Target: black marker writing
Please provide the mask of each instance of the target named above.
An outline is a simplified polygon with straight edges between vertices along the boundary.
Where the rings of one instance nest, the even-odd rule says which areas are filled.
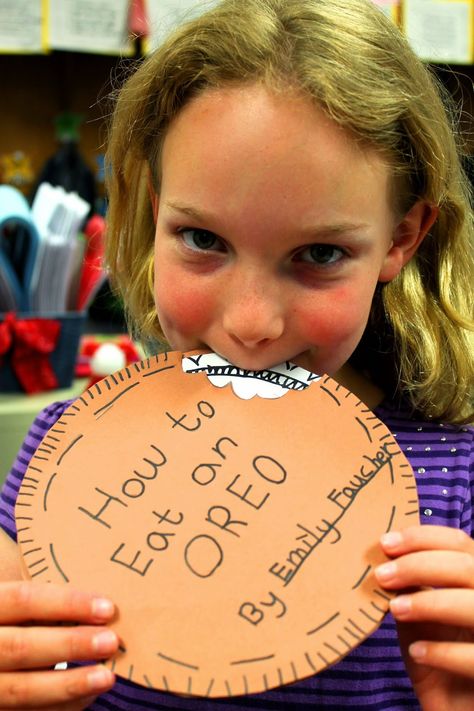
[[[152,514],[158,521],[157,523],[158,529],[152,531],[147,534],[145,540],[148,551],[146,553],[150,556],[150,551],[161,553],[168,549],[171,539],[175,536],[175,532],[171,528],[179,525],[184,521],[184,516],[181,512],[173,513],[168,508],[164,514],[153,510]],[[140,549],[131,553],[125,542],[122,542],[116,549],[110,558],[111,562],[119,564],[144,577],[156,559],[154,557],[147,557],[143,563],[144,552]],[[160,527],[164,525],[164,530]]]
[[[271,608],[275,607],[274,613],[274,617],[278,619],[282,617],[286,614],[287,608],[283,600],[271,591],[267,594],[269,595],[269,600],[261,600],[257,605],[252,602],[245,602],[240,606],[238,614],[241,617],[251,624],[256,626],[262,622],[265,616],[265,612],[261,607]]]
[[[149,456],[142,457],[142,463],[133,472],[134,476],[127,479],[122,483],[119,495],[106,492],[95,486],[94,490],[99,493],[101,497],[99,505],[99,509],[94,512],[84,506],[79,506],[78,509],[97,522],[108,528],[112,527],[110,520],[106,518],[105,513],[108,508],[112,509],[112,503],[119,504],[123,507],[128,507],[127,499],[137,499],[142,497],[145,493],[146,487],[146,483],[157,478],[159,473],[159,469],[167,463],[167,458],[160,448],[154,445],[149,445],[153,453]],[[96,503],[93,507],[95,511]],[[112,511],[108,511],[109,516]],[[101,500],[104,496],[105,501]]]
[[[222,549],[220,545],[213,537],[204,534],[196,536],[187,543],[185,550],[184,558],[188,569],[198,577],[205,578],[212,576],[222,563],[224,558]]]
[[[379,450],[374,458],[364,456],[365,460],[369,461],[371,465],[370,471],[366,471],[363,465],[360,469],[360,474],[353,478],[348,485],[340,490],[333,489],[327,497],[331,502],[335,503],[339,510],[339,514],[331,521],[325,518],[317,525],[313,527],[308,527],[298,523],[297,528],[304,533],[296,537],[297,542],[302,541],[300,545],[290,550],[283,564],[276,562],[270,567],[269,572],[281,580],[284,586],[288,585],[294,578],[313,551],[332,533],[336,537],[329,542],[335,545],[341,538],[341,533],[337,525],[354,502],[357,496],[369,482],[373,480],[376,476],[385,466],[389,465],[391,476],[392,472],[391,460],[396,454],[389,451],[389,444],[384,444]]]
[[[173,422],[172,429],[178,426],[189,432],[196,431],[201,427],[202,419],[198,416],[196,416],[192,424],[186,422],[190,416],[186,413],[177,418],[167,411],[166,416]],[[197,409],[202,416],[209,419],[215,416],[215,410],[211,404],[205,401],[200,401],[197,405]]]
[[[119,498],[108,493],[97,487],[95,487],[95,491],[99,493],[101,497],[105,497],[106,500],[102,504],[97,512],[93,513],[87,509],[81,506],[77,508],[94,520],[110,529],[111,525],[105,518],[101,518],[112,501],[122,506],[127,507],[128,505]]]

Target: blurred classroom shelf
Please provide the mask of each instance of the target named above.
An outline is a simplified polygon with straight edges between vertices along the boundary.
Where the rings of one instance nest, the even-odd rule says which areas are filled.
[[[87,379],[75,380],[70,388],[44,392],[36,395],[26,395],[22,393],[0,393],[0,484],[3,482],[13,463],[28,430],[35,418],[42,409],[55,401],[64,400],[78,396],[86,387]]]

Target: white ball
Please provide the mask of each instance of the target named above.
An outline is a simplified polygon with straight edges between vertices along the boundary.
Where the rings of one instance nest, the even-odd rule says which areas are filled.
[[[97,348],[90,360],[90,367],[93,374],[97,376],[106,376],[113,373],[118,370],[123,369],[126,365],[126,358],[124,352],[116,345],[112,343],[104,343]]]

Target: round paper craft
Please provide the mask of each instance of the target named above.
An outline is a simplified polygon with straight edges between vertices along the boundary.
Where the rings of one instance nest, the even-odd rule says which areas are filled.
[[[339,660],[377,628],[388,609],[390,594],[378,587],[372,570],[385,559],[378,542],[382,533],[417,523],[418,505],[413,472],[389,430],[358,398],[327,376],[320,377],[289,363],[264,371],[243,371],[212,354],[174,352],[153,357],[128,367],[92,386],[66,410],[38,447],[20,489],[15,511],[25,574],[36,581],[64,582],[110,595],[120,610],[114,626],[123,644],[118,655],[107,663],[118,674],[143,685],[181,694],[214,697],[260,692],[313,675]]]

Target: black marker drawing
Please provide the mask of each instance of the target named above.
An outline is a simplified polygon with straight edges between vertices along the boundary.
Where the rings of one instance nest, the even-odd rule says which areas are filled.
[[[373,566],[369,565],[358,580],[357,581],[352,587],[353,590],[357,589],[362,583],[365,579]]]
[[[321,390],[331,397],[331,398],[339,407],[341,406],[341,402],[340,401],[335,395],[332,391],[326,388],[322,385],[321,386]]]
[[[182,364],[185,373],[205,373],[212,384],[218,387],[224,387],[230,383],[236,396],[246,400],[256,396],[271,399],[282,397],[290,390],[304,391],[314,382],[320,379],[319,376],[292,363],[288,362],[261,371],[243,369],[233,365],[214,353],[183,357]]]
[[[308,652],[306,652],[305,655],[305,657],[312,671],[315,673],[317,672],[317,669],[312,660]]]
[[[322,629],[326,627],[340,616],[340,612],[336,612],[326,620],[318,625],[318,626],[306,632],[307,636],[312,635],[318,632]]]
[[[59,563],[55,554],[53,543],[50,543],[49,548],[51,557],[56,568],[58,570],[65,582],[69,582],[69,579],[64,572],[59,564]]]
[[[265,656],[247,659],[232,661],[231,660],[230,665],[232,665],[251,664],[271,660],[269,659],[274,659],[276,655],[274,653]]]
[[[172,370],[176,367],[174,366],[168,366],[160,368],[159,368],[152,371],[143,375],[144,379],[145,378],[151,377],[168,370]]]
[[[59,466],[66,455],[83,437],[83,434],[80,434],[70,443],[62,453],[58,459],[57,462],[57,466]]]
[[[114,404],[130,390],[138,386],[140,384],[138,383],[134,383],[123,390],[117,395],[100,408],[93,413],[98,418],[105,414]],[[118,386],[118,381],[116,383]]]
[[[54,480],[57,475],[57,472],[54,472],[49,479],[44,492],[43,499],[43,511],[47,512],[47,501],[50,489],[52,484]]]
[[[369,430],[363,421],[358,417],[356,417],[356,420],[361,427],[362,427],[365,432],[370,443],[372,443],[373,440]]]
[[[166,655],[161,652],[157,652],[157,656],[163,659],[168,662],[194,670],[198,671],[200,667],[196,665],[185,661],[176,659]]]

